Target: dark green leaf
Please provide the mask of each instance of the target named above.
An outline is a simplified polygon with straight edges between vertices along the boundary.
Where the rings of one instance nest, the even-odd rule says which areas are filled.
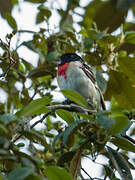
[[[54,51],[50,52],[49,55],[48,53],[46,58],[48,62],[49,60],[49,62],[57,59],[60,54],[59,55],[58,51]]]
[[[55,137],[52,143],[52,147],[54,151],[55,149],[55,145],[58,139],[59,139],[63,136],[64,132],[62,132],[57,135]]]
[[[120,135],[124,136],[125,134],[126,136],[126,133],[132,125],[133,124],[133,120],[132,122],[131,120],[125,128],[121,130]]]
[[[2,124],[8,125],[15,122],[19,121],[17,117],[15,115],[9,114],[8,113],[6,114],[0,115],[0,122],[4,123]]]
[[[92,39],[88,38],[84,41],[84,48],[90,48],[94,42]]]
[[[117,136],[119,137],[116,137],[112,139],[111,138],[111,142],[119,148],[125,150],[126,151],[130,151],[135,153],[135,147],[132,143],[125,139],[126,138],[121,137]]]
[[[12,171],[8,174],[8,180],[23,180],[29,176],[29,175],[33,173],[33,169],[32,168],[28,168],[25,167],[21,168],[17,168]]]
[[[16,113],[17,116],[20,117],[24,117],[33,115],[38,114],[44,113],[50,111],[44,106],[47,105],[50,103],[51,99],[46,96],[42,98],[41,98],[31,101],[28,105],[24,106],[21,110]]]
[[[57,164],[60,166],[64,164],[65,163],[70,162],[75,154],[75,151],[70,151],[63,153],[59,158]]]
[[[126,161],[120,153],[116,151],[109,147],[107,147],[108,152],[112,162],[119,173],[122,179],[123,180],[133,180],[130,170],[130,169],[127,162]]]
[[[73,180],[72,176],[64,169],[60,167],[56,166],[50,166],[46,168],[45,171],[46,176],[50,179],[48,180],[63,180],[64,177],[64,180]]]
[[[96,119],[96,123],[97,121],[101,126],[102,124],[103,128],[105,128],[107,130],[111,129],[113,125],[115,122],[115,120],[106,116],[100,116]]]
[[[15,20],[11,15],[10,13],[5,13],[4,16],[6,19],[11,28],[16,29],[17,27],[16,21]]]
[[[76,130],[82,126],[85,126],[90,123],[86,120],[79,120],[77,121],[76,121],[71,124],[69,124],[71,125],[67,127],[64,132],[63,137],[63,145],[65,146],[70,135]]]
[[[94,38],[98,40],[103,39],[101,38],[105,37],[110,35],[105,33],[101,32],[100,33],[94,34]]]
[[[38,8],[43,15],[48,19],[51,15],[52,14],[50,10],[42,4],[42,6],[41,4]]]
[[[116,99],[120,106],[125,108],[126,109],[131,109],[135,108],[135,100],[134,102],[135,96],[135,89],[132,82],[126,77],[124,73],[116,71],[110,71],[110,77],[107,88],[106,93],[106,99],[109,100],[113,97]]]
[[[69,124],[70,124],[75,121],[74,120],[74,119],[72,115],[69,111],[64,110],[60,109],[62,110],[57,110],[56,112],[58,116],[59,116]]]
[[[118,0],[117,3],[117,8],[120,10],[128,10],[133,4],[134,6],[135,0],[127,0],[129,1],[125,0]]]
[[[64,95],[71,100],[79,105],[89,108],[90,108],[88,104],[84,98],[78,93],[74,91],[69,91],[71,90],[63,89],[65,90],[61,90]]]
[[[126,57],[122,58],[122,57],[118,59],[118,60],[120,67],[120,68],[123,72],[125,74],[134,82],[135,82],[135,72],[134,74],[135,70],[135,59],[130,57]],[[135,39],[134,40],[135,42]]]
[[[125,41],[126,42],[131,44],[135,44],[135,31],[131,31],[124,33],[126,34]]]

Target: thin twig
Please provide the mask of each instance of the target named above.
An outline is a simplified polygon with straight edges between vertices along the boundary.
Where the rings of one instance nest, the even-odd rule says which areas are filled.
[[[0,75],[0,77],[4,77],[4,79],[7,75],[10,69],[15,65],[16,61],[12,58],[10,50],[10,47],[11,39],[7,40],[6,38],[6,40],[8,44],[4,43],[0,38],[0,42],[4,47],[7,51],[8,55],[7,57],[0,57],[1,60],[5,60],[9,59],[10,60],[10,64],[9,65],[3,74]]]
[[[42,123],[45,118],[52,113],[51,112],[50,110],[49,112],[48,112],[39,120],[34,123],[31,127],[31,129],[37,125],[38,123]]]
[[[85,172],[85,169],[81,167],[81,169],[86,175],[87,173],[87,176],[91,179],[89,180],[93,180],[93,178],[91,178],[89,174],[88,174],[86,170]]]

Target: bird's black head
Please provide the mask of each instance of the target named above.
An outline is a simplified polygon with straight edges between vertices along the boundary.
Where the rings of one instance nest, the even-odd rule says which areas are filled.
[[[81,57],[74,53],[65,53],[67,54],[63,54],[58,60],[58,65],[62,65],[68,62],[75,61],[83,61]]]

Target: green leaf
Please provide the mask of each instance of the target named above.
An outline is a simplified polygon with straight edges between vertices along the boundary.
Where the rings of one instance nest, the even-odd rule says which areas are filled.
[[[0,122],[4,123],[2,124],[8,125],[15,122],[19,121],[17,117],[15,115],[9,114],[8,113],[6,114],[0,115]]]
[[[104,97],[108,100],[110,100],[113,96],[116,99],[120,106],[126,109],[134,109],[135,107],[135,89],[133,85],[134,85],[127,77],[124,73],[116,71],[110,71],[110,77],[107,88],[105,96],[107,97]]]
[[[33,130],[26,130],[21,133],[30,140],[34,142],[39,142],[45,147],[48,149],[49,147],[44,136],[37,132]]]
[[[6,19],[11,28],[16,29],[17,27],[16,21],[15,20],[11,15],[10,13],[5,13],[4,16]]]
[[[41,4],[38,8],[38,11],[39,9],[41,13],[48,19],[51,15],[52,14],[50,10],[42,4],[42,6]]]
[[[23,0],[25,1],[33,3],[43,3],[47,0]]]
[[[133,0],[127,0],[129,1],[124,0],[121,0],[117,1],[117,8],[120,10],[125,11],[123,10],[128,10],[133,4],[134,6],[135,1]]]
[[[108,153],[113,164],[119,173],[122,179],[123,180],[133,180],[130,170],[130,169],[127,162],[126,161],[120,153],[116,151],[109,147],[107,147]]]
[[[111,129],[114,123],[115,123],[114,119],[110,118],[106,116],[100,116],[96,119],[96,123],[97,122],[101,125],[103,125],[101,126],[107,130]]]
[[[32,40],[28,41],[24,41],[21,45],[23,45],[30,49],[31,50],[35,52],[37,52],[35,45],[34,45]]]
[[[118,134],[128,125],[129,121],[127,117],[123,114],[121,113],[122,114],[118,113],[120,114],[115,113],[110,116],[110,117],[114,119],[115,121],[115,122],[112,127],[110,131],[109,130],[109,134],[115,135],[113,134]]]
[[[30,174],[34,173],[32,168],[28,168],[24,167],[22,168],[17,168],[12,171],[8,174],[8,180],[23,180],[29,176]]]
[[[16,113],[17,116],[20,117],[24,117],[33,115],[37,114],[36,115],[38,114],[45,113],[49,111],[45,106],[46,105],[48,105],[51,101],[51,99],[46,96],[42,98],[41,98],[31,101],[28,105],[24,106],[21,110]]]
[[[58,51],[53,51],[49,53],[50,54],[47,54],[46,60],[47,58],[47,62],[48,60],[49,62],[54,60],[57,59],[60,54],[59,55]]]
[[[99,33],[97,33],[93,35],[95,39],[99,40],[103,38],[104,37],[108,36],[110,35],[102,32]]]
[[[118,60],[118,62],[120,66],[120,68],[123,72],[125,74],[134,82],[135,82],[135,72],[134,74],[135,70],[135,59],[130,57],[120,57]]]
[[[121,137],[117,136],[119,137],[116,136],[115,138],[111,139],[111,142],[119,148],[120,148],[126,151],[130,151],[135,153],[135,147],[132,143],[125,139],[126,138]]]
[[[53,138],[52,147],[54,151],[55,149],[55,145],[58,139],[59,139],[63,136],[64,132],[62,132],[55,136],[54,140]]]
[[[64,147],[66,144],[68,139],[73,132],[82,126],[87,126],[85,125],[89,124],[89,121],[85,120],[79,120],[77,121],[76,121],[71,124],[69,124],[71,125],[67,127],[64,132],[63,137],[63,141],[62,142]]]
[[[75,151],[67,151],[69,152],[64,152],[59,158],[57,164],[60,166],[64,164],[65,163],[70,162],[75,154]]]
[[[74,119],[71,113],[68,111],[60,109],[61,110],[57,110],[56,112],[58,116],[59,116],[69,124],[70,124],[75,121],[74,120]]]
[[[70,175],[72,174],[70,174],[64,169],[60,167],[56,166],[50,166],[45,169],[45,173],[48,179],[51,180],[63,180],[64,177],[64,180],[73,180],[72,176]]]
[[[79,105],[89,108],[90,108],[88,104],[84,98],[78,93],[74,91],[69,91],[71,90],[63,89],[65,90],[61,90],[64,95],[71,100]]]
[[[92,39],[88,38],[86,40],[85,38],[84,44],[84,48],[86,48],[86,49],[91,47],[94,42]]]
[[[125,35],[126,35],[125,40],[126,43],[135,44],[135,31],[128,31],[130,32],[126,32]]]

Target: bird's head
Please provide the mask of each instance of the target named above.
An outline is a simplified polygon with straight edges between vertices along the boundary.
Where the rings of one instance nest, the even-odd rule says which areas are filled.
[[[58,63],[59,66],[64,64],[68,62],[75,61],[83,61],[81,57],[74,53],[67,53],[63,54],[58,60],[57,59]]]

